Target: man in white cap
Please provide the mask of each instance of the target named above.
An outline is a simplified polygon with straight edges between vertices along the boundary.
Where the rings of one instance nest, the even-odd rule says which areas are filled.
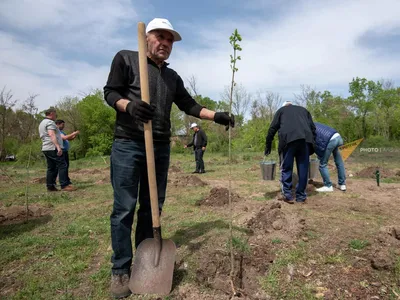
[[[135,238],[136,248],[144,239],[153,237],[144,137],[143,124],[152,119],[156,172],[159,206],[161,212],[166,194],[167,179],[170,156],[170,145],[171,127],[170,114],[173,103],[181,110],[187,114],[202,119],[206,119],[225,126],[234,126],[234,116],[226,112],[214,112],[198,104],[188,93],[180,76],[173,70],[169,68],[166,62],[171,53],[174,42],[180,41],[181,37],[167,19],[156,18],[147,24],[146,32],[147,36],[149,88],[150,92],[150,105],[141,100],[139,73],[138,52],[125,50],[119,51],[115,56],[112,63],[107,83],[104,88],[105,101],[116,110],[116,119],[110,166],[111,170],[111,181],[114,192],[113,210],[111,216],[112,264],[111,293],[116,298],[128,297],[130,293],[128,286],[130,270],[132,259],[132,248],[131,233],[136,204],[139,198],[140,207],[138,211]]]
[[[184,146],[184,148],[191,147],[193,147],[195,155],[196,167],[195,171],[192,173],[205,173],[205,170],[203,156],[206,149],[207,143],[207,137],[205,133],[199,126],[197,123],[192,123],[190,127],[194,132],[192,142]]]

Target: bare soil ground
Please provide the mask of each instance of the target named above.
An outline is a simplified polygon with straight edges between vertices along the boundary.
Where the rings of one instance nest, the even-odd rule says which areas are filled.
[[[0,202],[0,225],[5,225],[16,224],[40,218],[45,216],[50,215],[51,211],[49,208],[43,207],[39,205],[29,205],[27,210],[27,206],[16,205],[8,206],[10,207],[1,206]]]
[[[240,162],[244,167],[233,174],[231,191],[232,211],[228,204],[229,180],[216,170],[225,164],[215,159],[214,172],[210,162],[209,172],[203,175],[190,175],[179,162],[171,166],[169,180],[167,205],[176,208],[165,212],[162,221],[173,224],[170,235],[178,246],[173,289],[168,298],[131,295],[130,299],[250,299],[254,300],[283,299],[400,299],[400,187],[398,169],[379,166],[381,177],[389,180],[377,186],[374,173],[378,166],[372,165],[367,167],[349,163],[345,166],[355,175],[347,180],[347,192],[335,188],[333,193],[318,194],[314,189],[322,185],[319,178],[307,186],[307,203],[290,205],[279,200],[279,181],[261,181],[259,165]],[[71,172],[73,180],[98,184],[109,184],[109,168],[82,169]],[[26,207],[21,205],[4,206],[0,205],[0,226],[23,222],[26,218]],[[104,271],[103,265],[109,263],[110,247],[105,254],[100,251],[93,254],[94,265],[85,270],[88,278]],[[15,283],[19,281],[8,273],[1,286],[0,296],[8,297],[16,292]],[[29,218],[39,218],[52,214],[52,208],[37,204],[31,204],[28,211]],[[72,292],[77,299],[82,299],[94,292],[89,280]],[[78,203],[81,210],[111,205],[109,198],[99,201]],[[234,239],[230,243],[228,227],[231,219]],[[197,197],[193,202],[183,200],[193,195]],[[334,168],[330,168],[332,180],[335,180]],[[43,185],[39,177],[31,182]],[[100,287],[108,292],[108,282]],[[78,197],[87,196],[84,189]],[[230,250],[232,246],[234,250],[232,261]],[[99,296],[92,299],[107,299]],[[184,223],[174,223],[174,219]]]
[[[345,193],[337,189],[333,193],[319,194],[314,190],[323,184],[319,181],[313,181],[308,186],[308,203],[291,205],[276,200],[260,202],[233,192],[233,224],[249,229],[243,237],[246,250],[235,249],[234,260],[234,274],[230,277],[231,263],[229,251],[212,243],[198,252],[198,265],[195,275],[195,283],[186,284],[174,290],[172,294],[175,299],[399,299],[400,269],[400,216],[399,211],[400,183],[382,184],[378,187],[372,175],[377,168],[373,166],[359,171],[356,175],[359,179],[348,179],[347,184],[348,189]],[[203,208],[207,206],[227,216],[228,190],[220,186],[227,186],[227,182],[211,179],[209,195],[198,202]],[[396,176],[396,172],[390,169],[380,168],[381,178],[389,178]],[[275,182],[259,182],[253,184],[276,185]],[[259,168],[251,167],[246,172],[259,172]],[[278,196],[280,191],[276,190],[268,193]],[[296,293],[295,289],[304,290]]]

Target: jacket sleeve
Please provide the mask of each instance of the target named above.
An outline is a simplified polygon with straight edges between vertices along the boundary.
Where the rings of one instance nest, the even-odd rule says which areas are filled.
[[[185,146],[190,147],[194,146],[194,136],[193,134],[192,141],[188,144]]]
[[[271,148],[272,142],[277,131],[279,130],[280,126],[280,117],[281,113],[279,110],[275,115],[270,125],[266,139],[266,146]]]
[[[316,127],[313,121],[311,114],[308,111],[308,116],[309,124],[313,135],[314,145],[316,141]]]
[[[202,147],[206,147],[207,145],[207,137],[204,131],[202,129],[201,131],[203,140],[203,144]]]
[[[177,82],[175,103],[182,112],[183,110],[186,114],[199,118],[200,116],[200,112],[203,107],[194,100],[190,95],[184,86],[183,80],[182,80],[180,76],[178,76]]]
[[[112,62],[110,72],[108,78],[107,83],[104,87],[104,96],[106,101],[111,107],[115,108],[115,103],[119,100],[125,98],[122,96],[124,87],[128,84],[128,68],[122,55],[118,52],[115,56]]]

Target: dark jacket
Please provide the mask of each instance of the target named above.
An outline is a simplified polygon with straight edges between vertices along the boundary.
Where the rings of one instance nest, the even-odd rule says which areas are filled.
[[[194,149],[197,149],[208,146],[207,145],[207,137],[205,133],[202,129],[199,129],[198,131],[193,134],[193,137],[192,142],[187,145],[187,147],[189,147],[193,146]],[[195,137],[197,134],[196,145],[195,142]]]
[[[323,156],[326,149],[330,140],[335,133],[337,133],[338,132],[334,129],[326,125],[316,122],[315,121],[316,131],[315,154],[316,152],[317,156],[321,157]]]
[[[173,70],[167,67],[167,62],[160,68],[150,59],[148,59],[148,68],[150,99],[150,103],[155,106],[155,115],[152,123],[153,135],[154,141],[163,141],[168,142],[171,135],[170,128],[171,128],[170,115],[172,104],[175,103],[179,109],[192,116],[198,117],[202,106],[197,103],[189,94],[185,88],[181,77]],[[121,112],[115,108],[115,104],[118,100],[123,99],[131,100],[136,99],[141,100],[138,52],[134,51],[122,50],[116,54],[113,60],[107,83],[104,88],[104,94],[106,102],[111,106],[116,109],[117,113],[114,134],[115,138],[124,138],[144,140],[144,132],[143,123],[134,119],[127,113]]]
[[[286,146],[290,143],[297,140],[303,139],[310,144],[310,155],[314,153],[313,147],[315,140],[315,127],[310,113],[303,107],[295,105],[289,105],[280,108],[275,114],[270,126],[266,139],[266,145],[271,147],[273,139],[277,131],[278,131],[279,140],[278,151],[280,154]]]

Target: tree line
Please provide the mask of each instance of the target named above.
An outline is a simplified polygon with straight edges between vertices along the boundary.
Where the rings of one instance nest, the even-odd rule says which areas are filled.
[[[338,130],[347,143],[361,137],[383,143],[400,141],[400,87],[396,87],[391,80],[374,81],[356,77],[349,84],[349,94],[347,98],[333,94],[329,91],[319,91],[310,86],[302,85],[300,93],[294,95],[294,102],[307,108],[313,116],[314,120],[328,125]],[[70,152],[75,159],[84,157],[110,154],[115,120],[115,111],[104,102],[102,90],[95,90],[81,99],[67,96],[56,103],[58,117],[66,122],[65,132],[80,130],[80,134],[71,144]],[[15,100],[12,92],[4,87],[0,93],[0,160],[4,160],[7,154],[15,154],[20,162],[33,161],[41,159],[41,142],[37,132],[38,125],[44,117],[44,113],[38,111],[35,101],[39,95],[30,95],[22,104]],[[274,114],[284,101],[279,94],[266,90],[259,90],[254,93],[248,92],[243,85],[238,84],[234,86],[232,101],[232,112],[236,117],[236,128],[232,133],[232,151],[261,152],[265,145],[265,137]],[[199,123],[207,133],[209,139],[208,150],[214,152],[227,151],[228,135],[223,127],[185,115],[174,105],[171,113],[172,151],[183,152],[183,146],[190,138],[190,123],[195,122]],[[217,111],[228,111],[230,91],[227,86],[221,95],[221,101],[216,101],[199,93],[195,77],[193,76],[187,80],[187,88],[196,101],[208,108]]]

